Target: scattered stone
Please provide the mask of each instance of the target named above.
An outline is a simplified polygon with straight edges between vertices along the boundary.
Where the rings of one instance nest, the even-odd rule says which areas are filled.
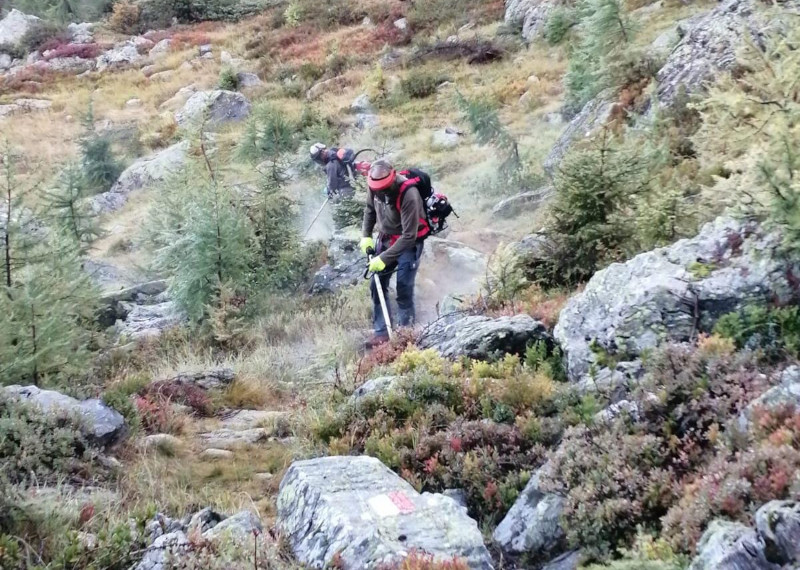
[[[598,128],[607,123],[616,104],[614,100],[614,94],[612,90],[605,90],[592,100],[586,103],[582,109],[570,122],[550,151],[543,164],[545,171],[552,177],[556,169],[574,143],[582,138],[587,138]]]
[[[222,90],[196,92],[188,100],[181,111],[175,113],[175,119],[178,125],[184,127],[205,120],[207,126],[214,127],[231,122],[238,122],[250,115],[251,105],[248,99],[240,93]]]
[[[377,127],[379,123],[379,118],[377,115],[368,113],[361,113],[356,116],[356,128],[360,130],[369,130],[373,129]]]
[[[382,395],[394,389],[403,379],[401,376],[384,376],[369,380],[355,390],[351,397],[351,402],[356,403],[368,396]]]
[[[135,99],[131,99],[126,102],[126,107],[131,108],[139,108],[142,106],[142,102],[140,99],[134,98]]]
[[[232,383],[235,377],[235,373],[233,369],[228,367],[217,367],[195,372],[182,372],[164,380],[169,383],[188,384],[194,384],[206,390],[211,390],[220,389]],[[249,413],[260,413],[250,410],[239,410],[236,412]],[[263,412],[275,414],[276,412]]]
[[[5,53],[0,53],[0,71],[4,71],[12,67],[13,61],[11,56]]]
[[[476,522],[468,517],[465,509],[449,498],[438,494],[419,494],[406,482],[375,458],[369,457],[337,456],[294,462],[281,483],[278,498],[278,528],[288,541],[300,563],[319,568],[329,565],[336,555],[345,569],[372,568],[401,561],[412,549],[432,554],[437,559],[463,558],[471,569],[490,570],[492,565]]]
[[[398,67],[402,63],[403,57],[402,53],[398,50],[392,49],[383,54],[379,60],[379,64],[382,69],[393,69]]]
[[[781,565],[771,563],[765,558],[763,541],[754,530],[739,523],[719,520],[713,520],[697,545],[697,554],[688,570],[781,570]]]
[[[94,534],[82,531],[77,532],[77,539],[81,546],[87,550],[94,550],[98,545],[98,537]]]
[[[456,132],[452,132],[447,129],[439,129],[433,132],[431,140],[431,147],[434,149],[451,149],[457,147],[461,142],[461,138],[460,134]]]
[[[794,291],[791,276],[800,274],[800,269],[780,253],[781,235],[769,233],[757,223],[721,217],[703,227],[698,237],[681,240],[670,246],[638,255],[625,263],[614,264],[596,273],[582,292],[572,297],[561,312],[554,333],[564,353],[569,376],[572,381],[582,380],[596,361],[596,349],[618,355],[621,361],[634,360],[645,350],[653,348],[665,341],[687,341],[698,332],[711,331],[718,318],[745,305],[772,302],[788,302]]]
[[[553,186],[546,186],[533,191],[523,192],[500,201],[492,210],[493,214],[501,218],[513,218],[523,214],[530,214],[535,210],[553,195],[554,191]]]
[[[545,341],[548,345],[552,345],[552,339],[542,323],[525,314],[494,318],[476,315],[441,319],[428,327],[419,343],[421,348],[433,348],[448,358],[458,358],[464,356],[478,360],[488,360],[496,356],[507,353],[523,355],[527,347],[534,341]]]
[[[244,510],[231,516],[214,525],[203,533],[203,538],[214,541],[223,541],[228,543],[241,544],[243,543],[252,544],[254,533],[260,533],[263,529],[261,522],[255,514],[248,510]]]
[[[137,36],[130,40],[132,44],[136,47],[139,53],[148,52],[155,46],[155,43],[151,40],[145,37]]]
[[[261,86],[262,82],[256,74],[247,72],[238,72],[237,77],[238,83],[240,88],[251,88]]]
[[[170,561],[179,558],[191,548],[188,538],[183,531],[177,531],[162,535],[155,539],[151,546],[147,548],[140,562],[135,568],[135,570],[162,570],[171,567]]]
[[[26,14],[16,9],[11,9],[9,13],[0,22],[0,46],[4,45],[17,46],[31,29],[33,25],[37,24],[40,20],[38,17]]]
[[[800,366],[793,365],[782,372],[779,385],[775,386],[747,405],[738,418],[738,426],[741,431],[745,432],[749,430],[751,419],[758,409],[767,411],[785,407],[791,407],[800,410]]]
[[[187,530],[192,531],[197,531],[204,533],[214,527],[226,518],[225,517],[209,507],[203,509],[192,515],[187,526]]]
[[[201,458],[213,461],[233,459],[234,454],[231,450],[213,448],[208,448],[201,452],[200,455]]]
[[[513,554],[528,553],[537,557],[556,551],[562,544],[564,533],[559,521],[564,505],[564,498],[557,495],[543,492],[540,488],[540,478],[547,468],[546,464],[533,474],[527,485],[493,533],[493,539],[505,552]]]
[[[542,570],[577,570],[581,561],[581,555],[580,551],[570,551],[552,560],[542,567]]]
[[[770,561],[783,565],[800,562],[800,503],[789,501],[770,501],[757,510],[755,517],[756,528],[765,545],[765,555]]]
[[[181,446],[181,440],[178,438],[170,434],[160,433],[162,434],[155,434],[146,436],[143,441],[143,447],[149,451],[157,450],[160,448],[169,447],[176,448]]]
[[[350,108],[352,112],[359,113],[370,113],[373,111],[373,107],[368,95],[366,93],[362,93],[351,103]]]
[[[393,23],[394,27],[398,29],[399,30],[403,31],[407,30],[408,26],[408,22],[406,18],[402,18],[395,20]]]
[[[200,46],[199,47],[199,56],[203,56],[212,52],[212,45],[210,44],[204,44]]]
[[[253,476],[257,479],[261,481],[266,482],[273,480],[275,476],[273,473],[265,472],[261,472],[263,473],[257,473]]]
[[[92,198],[91,203],[93,210],[98,213],[106,213],[117,210],[126,203],[130,194],[135,191],[166,180],[172,174],[177,172],[184,166],[189,146],[188,141],[182,141],[135,162],[124,171],[110,190]]]
[[[524,109],[530,109],[534,102],[534,95],[529,91],[527,91],[521,95],[518,101],[519,106]]]
[[[167,81],[171,79],[175,74],[175,70],[166,70],[158,72],[152,73],[148,78],[152,81]],[[185,103],[186,98],[179,103],[181,104]]]
[[[168,54],[171,49],[172,45],[172,40],[168,38],[161,40],[154,45],[150,50],[148,55],[152,58],[157,58]]]
[[[164,331],[184,323],[187,319],[180,311],[173,301],[168,298],[165,294],[161,294],[143,303],[135,303],[124,305],[127,313],[126,319],[116,322],[116,333],[118,337],[126,339],[134,339],[153,338],[161,335]]]
[[[67,413],[79,415],[83,419],[85,435],[96,445],[106,446],[116,443],[126,432],[125,420],[120,413],[105,405],[100,399],[90,399],[81,401],[56,391],[50,390],[42,390],[34,386],[25,386],[13,385],[0,389],[0,394],[9,397],[17,398],[37,405],[46,413],[55,412],[61,410]]]
[[[374,27],[373,23],[369,16],[365,16],[363,20],[361,25],[366,28],[370,28]]]
[[[255,428],[243,430],[235,430],[223,428],[213,431],[199,434],[199,438],[206,447],[227,450],[232,450],[255,445],[268,439],[269,435],[266,429],[260,428]]]

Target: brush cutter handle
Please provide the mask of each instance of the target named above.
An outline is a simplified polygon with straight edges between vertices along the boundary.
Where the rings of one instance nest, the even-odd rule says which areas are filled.
[[[366,251],[367,257],[367,262],[371,261],[372,257],[375,255],[376,251],[373,247],[368,247]],[[364,273],[364,279],[367,280],[371,278],[369,267],[368,265]]]

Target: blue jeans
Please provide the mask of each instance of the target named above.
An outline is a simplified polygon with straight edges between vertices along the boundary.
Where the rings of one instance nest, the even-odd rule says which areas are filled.
[[[401,327],[414,325],[415,319],[414,290],[415,279],[423,249],[423,242],[418,242],[413,248],[409,248],[400,255],[396,267],[397,281],[396,281],[398,316],[396,323]],[[373,303],[373,327],[376,334],[381,336],[388,334],[374,277],[371,281],[371,295]],[[388,267],[383,273],[378,274],[390,314],[391,321],[395,324],[395,318],[391,313],[391,307],[388,297],[388,289],[394,267]]]

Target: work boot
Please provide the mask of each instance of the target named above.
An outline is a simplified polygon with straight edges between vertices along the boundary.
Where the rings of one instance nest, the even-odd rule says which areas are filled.
[[[382,345],[388,343],[390,339],[387,334],[383,334],[375,333],[368,339],[364,342],[365,349],[370,350]]]

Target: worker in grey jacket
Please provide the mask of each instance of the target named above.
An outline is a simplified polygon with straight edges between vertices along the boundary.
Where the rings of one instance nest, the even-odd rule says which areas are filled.
[[[310,155],[313,161],[320,165],[325,171],[327,180],[326,191],[328,197],[337,202],[340,198],[348,198],[354,196],[354,190],[350,181],[350,175],[346,164],[337,154],[337,150],[346,150],[344,149],[328,149],[323,143],[316,143],[310,149]]]
[[[364,214],[360,248],[366,253],[371,247],[376,253],[368,268],[378,274],[385,299],[392,273],[397,273],[397,297],[398,313],[397,323],[400,327],[413,325],[415,320],[414,285],[419,262],[423,249],[423,240],[430,232],[426,219],[424,205],[418,190],[408,179],[397,173],[388,160],[379,160],[372,164],[368,174],[368,194]],[[371,284],[374,336],[366,344],[370,348],[388,341],[387,326],[384,319],[374,279]],[[377,240],[373,240],[373,232],[376,227],[378,231]]]

